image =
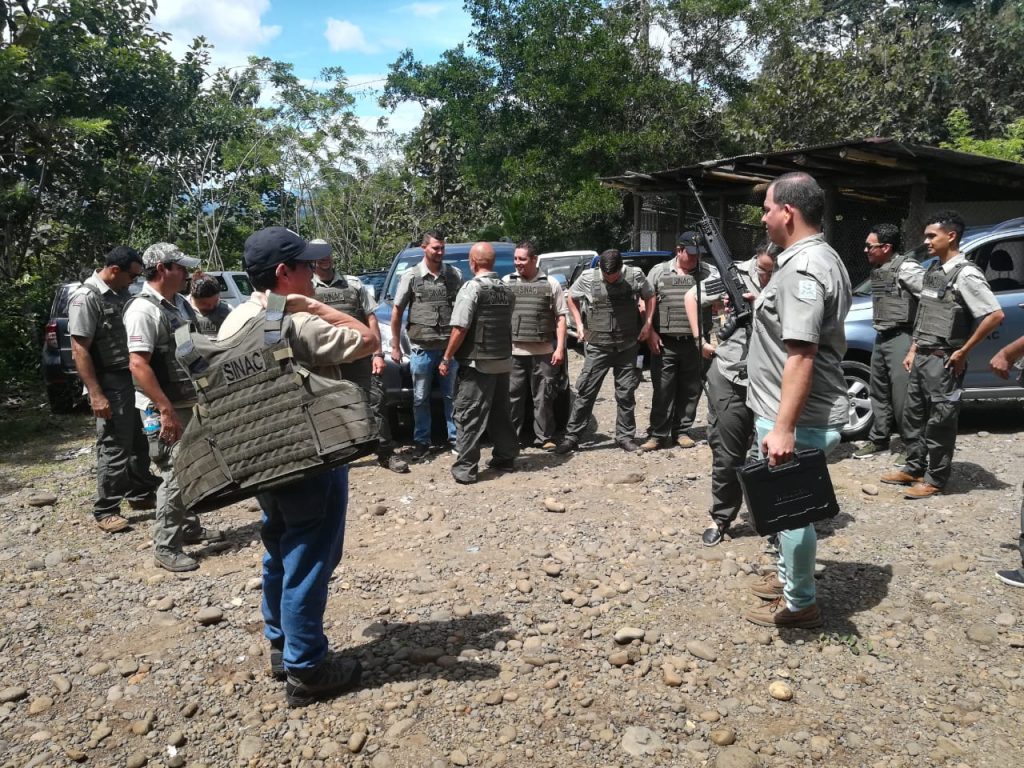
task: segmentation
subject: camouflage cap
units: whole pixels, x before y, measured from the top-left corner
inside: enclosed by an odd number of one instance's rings
[[[159,242],[149,246],[143,254],[143,262],[145,267],[153,267],[160,263],[177,263],[188,269],[194,269],[200,265],[200,260],[186,255],[176,245],[165,242]]]

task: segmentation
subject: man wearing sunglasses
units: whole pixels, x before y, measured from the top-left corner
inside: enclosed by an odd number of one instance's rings
[[[887,223],[873,225],[866,238],[863,249],[871,267],[873,322],[876,336],[871,356],[869,394],[872,405],[873,421],[867,442],[853,454],[854,458],[862,459],[888,450],[893,431],[903,437],[905,433],[903,425],[904,407],[909,375],[902,365],[911,345],[911,337],[925,270],[910,252],[901,254],[901,235],[897,226]],[[903,465],[901,456],[898,465]]]

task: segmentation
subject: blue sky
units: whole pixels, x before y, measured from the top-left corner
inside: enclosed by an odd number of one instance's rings
[[[366,127],[373,128],[379,115],[386,114],[376,103],[389,65],[403,49],[411,48],[419,60],[432,63],[445,50],[467,40],[472,25],[459,0],[377,0],[373,2],[314,0],[159,0],[153,27],[173,34],[172,53],[180,56],[194,36],[203,35],[215,46],[214,64],[226,66],[243,65],[248,55],[261,55],[292,63],[298,77],[312,81],[324,66],[341,66],[347,74],[351,90],[357,97],[356,112]],[[419,123],[420,109],[413,105],[405,105],[388,117],[392,128],[404,133]]]

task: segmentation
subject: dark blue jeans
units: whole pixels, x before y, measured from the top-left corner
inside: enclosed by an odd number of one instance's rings
[[[266,637],[273,647],[283,649],[284,665],[291,670],[308,670],[317,666],[328,653],[328,641],[323,631],[323,618],[327,601],[329,580],[342,556],[348,492],[348,467],[344,466],[257,496],[263,511],[261,535],[266,551],[263,561],[263,610]]]

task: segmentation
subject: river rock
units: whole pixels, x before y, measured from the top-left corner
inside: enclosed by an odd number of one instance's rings
[[[543,502],[543,507],[548,511],[554,513],[564,513],[566,510],[566,505],[551,497],[546,497]]]
[[[217,624],[223,620],[223,612],[218,606],[209,606],[200,610],[196,615],[196,621],[201,625],[207,626]]]
[[[58,498],[55,494],[49,491],[35,491],[28,496],[26,502],[29,506],[36,507],[50,506],[56,503]]]
[[[715,768],[758,768],[759,764],[757,756],[748,749],[736,746],[728,746],[719,752],[714,763]]]
[[[645,636],[645,631],[639,628],[626,626],[619,629],[614,635],[614,641],[619,644],[627,644],[635,640],[643,640]]]
[[[645,727],[631,726],[626,729],[620,744],[621,748],[631,756],[638,757],[655,754],[667,746],[664,740],[656,733]]]
[[[775,699],[781,701],[790,701],[793,697],[793,690],[787,683],[776,680],[769,684],[768,691],[770,696]]]
[[[713,662],[717,660],[717,652],[707,644],[697,640],[692,640],[687,642],[686,647],[687,651],[692,655],[698,658],[706,661]]]
[[[710,740],[717,746],[728,746],[733,744],[736,739],[736,732],[730,727],[720,727],[712,730],[709,735]]]

